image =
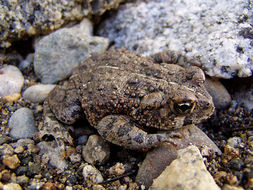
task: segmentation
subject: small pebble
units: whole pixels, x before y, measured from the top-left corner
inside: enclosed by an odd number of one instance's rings
[[[117,162],[119,163],[117,163],[112,167],[109,169],[109,175],[112,175],[110,176],[114,175],[119,176],[125,173],[125,169],[124,164]]]
[[[21,186],[19,184],[15,183],[9,183],[3,186],[3,190],[22,190]]]
[[[18,66],[20,70],[23,70],[29,67],[33,61],[34,57],[34,53],[29,53],[24,60],[21,61]]]
[[[12,155],[14,152],[14,150],[12,146],[8,144],[4,144],[0,146],[0,155]]]
[[[2,144],[7,143],[11,141],[13,139],[11,137],[4,135],[0,135],[0,145],[4,145]]]
[[[40,103],[44,101],[47,97],[50,92],[55,86],[56,85],[48,84],[49,85],[43,84],[39,84],[31,86],[25,90],[23,94],[23,98],[30,101],[34,103]]]
[[[238,148],[240,144],[241,142],[242,144],[242,140],[241,137],[232,137],[227,140],[228,145],[234,148]]]
[[[69,156],[71,157],[69,157],[71,162],[74,163],[79,163],[81,160],[81,155],[76,153],[74,153]]]
[[[51,182],[47,182],[39,189],[44,190],[57,190],[58,189],[57,185]]]
[[[11,174],[9,170],[4,170],[0,172],[0,181],[4,183],[5,183],[9,182],[11,178]]]
[[[84,136],[80,136],[77,141],[78,146],[79,145],[83,145],[87,143],[87,139],[88,139],[87,135],[82,135]]]
[[[14,149],[14,152],[18,154],[23,152],[25,150],[23,146],[18,146],[18,147]]]
[[[4,155],[3,157],[3,161],[2,159],[3,164],[7,166],[11,169],[15,169],[20,165],[20,161],[16,154],[15,154],[11,156],[7,155]]]
[[[83,172],[82,172],[84,179],[84,180],[88,185],[91,184],[97,184],[103,182],[103,178],[99,170],[98,170],[93,166],[88,164],[84,164],[86,165],[83,168]]]
[[[231,185],[225,184],[222,189],[223,190],[245,190],[241,187],[233,186]]]
[[[10,65],[6,66],[1,69],[0,70],[0,97],[8,96],[12,94],[19,93],[20,93],[22,87],[24,83],[24,78],[22,74],[18,68],[14,66]]]
[[[239,157],[240,153],[238,148],[234,148],[230,146],[227,144],[224,148],[224,154],[228,157],[225,157],[229,160],[233,159],[234,158]]]
[[[108,159],[110,155],[110,147],[102,138],[97,135],[91,135],[88,140],[87,144],[84,147],[82,153],[82,155],[85,161],[91,164],[101,164],[105,163]]]
[[[18,184],[25,184],[29,182],[29,178],[27,176],[23,175],[19,176],[17,176],[16,180]]]
[[[229,106],[232,100],[230,95],[226,89],[223,85],[219,80],[208,77],[207,76],[205,85],[207,90],[212,97],[215,107],[216,108],[220,109],[225,108]]]
[[[34,133],[35,133],[38,131],[36,126],[35,125],[34,118],[33,114],[31,110],[27,108],[21,108],[19,109],[13,113],[9,121],[8,125],[11,130],[10,131],[10,136],[17,139],[23,138],[32,137]]]
[[[2,98],[2,100],[4,103],[17,101],[21,96],[21,94],[19,93],[15,93],[10,95],[9,95]]]

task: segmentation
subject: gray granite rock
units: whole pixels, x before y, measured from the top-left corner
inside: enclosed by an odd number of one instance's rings
[[[144,55],[150,55],[168,49],[180,52],[189,57],[197,58],[203,65],[204,69],[208,75],[225,78],[230,78],[235,76],[244,77],[252,75],[253,67],[253,47],[252,43],[253,35],[253,8],[251,4],[248,0],[233,0],[229,1],[225,0],[216,1],[210,0],[203,1],[197,0],[190,1],[186,0],[151,0],[146,2],[138,1],[135,3],[129,3],[103,23],[98,33],[103,36],[107,37],[118,47],[126,47],[136,51]]]
[[[162,173],[159,177],[155,179],[152,185],[149,189],[152,190],[173,190],[177,189],[192,190],[192,189],[197,190],[221,190],[215,182],[211,175],[207,170],[204,163],[203,159],[197,147],[195,146],[189,146],[189,147],[179,150],[177,159],[172,162]]]
[[[30,86],[30,87],[26,89],[23,93],[23,98],[30,101],[34,103],[40,103],[44,101],[47,97],[49,93],[55,86],[56,85],[48,84],[38,84],[36,85]]]
[[[23,39],[29,36],[37,36],[41,34],[46,34],[59,28],[71,21],[77,21],[81,20],[84,16],[99,15],[103,14],[107,10],[116,9],[123,0],[91,0],[87,1],[69,0],[53,0],[47,1],[29,0],[25,1],[11,0],[2,0],[0,6],[1,19],[0,28],[0,47],[9,47],[13,41]]]
[[[54,83],[60,80],[67,78],[71,73],[73,68],[77,66],[87,59],[92,55],[97,55],[104,52],[107,48],[109,44],[108,39],[101,37],[91,36],[86,32],[90,29],[84,30],[82,28],[90,27],[90,24],[86,19],[78,25],[74,26],[70,28],[64,28],[57,31],[43,38],[37,43],[35,48],[34,65],[34,69],[38,77],[41,79],[42,83]],[[85,26],[79,26],[83,24]]]
[[[20,108],[14,112],[9,120],[8,125],[8,126],[10,129],[10,136],[17,139],[31,137],[38,131],[34,121],[34,117],[32,112],[30,109],[26,108]]]
[[[20,93],[22,87],[24,83],[24,78],[22,74],[18,68],[14,66],[10,65],[3,67],[0,71],[0,97],[2,97],[10,95],[16,93]]]

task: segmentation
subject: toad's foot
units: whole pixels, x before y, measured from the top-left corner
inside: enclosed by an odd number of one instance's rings
[[[179,138],[181,137],[178,133],[174,133],[168,134],[170,133],[162,134],[149,134],[141,129],[132,121],[127,117],[122,115],[108,115],[101,120],[96,127],[99,133],[102,137],[108,141],[120,146],[122,146],[128,149],[143,150],[143,151],[157,146],[163,142],[167,142],[172,144],[175,145],[174,140],[175,138]]]
[[[79,99],[78,93],[73,81],[69,81],[66,86],[56,86],[50,93],[48,97],[48,100],[49,106],[51,110],[58,120],[66,124],[72,124],[76,122],[80,117],[81,119],[81,105]]]

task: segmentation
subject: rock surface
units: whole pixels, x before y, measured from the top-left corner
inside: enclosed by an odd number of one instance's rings
[[[24,78],[22,74],[18,68],[14,66],[10,65],[3,67],[0,71],[0,97],[8,96],[12,94],[19,93],[20,93],[22,87],[24,83]]]
[[[71,73],[73,68],[77,66],[87,59],[92,55],[97,55],[104,52],[107,48],[109,44],[107,39],[102,37],[91,36],[89,33],[90,29],[83,30],[82,28],[90,27],[90,24],[86,19],[78,25],[74,26],[70,28],[64,28],[57,31],[43,38],[37,43],[35,48],[34,63],[34,69],[38,77],[41,79],[42,83],[55,83],[60,80],[67,78]]]
[[[34,85],[26,89],[23,94],[23,98],[30,101],[34,103],[42,103],[47,97],[49,93],[55,86],[56,85],[48,84],[49,85],[43,84],[36,84],[38,85]]]
[[[36,126],[35,125],[34,118],[33,114],[31,110],[27,108],[20,108],[13,113],[9,121],[9,123],[8,125],[11,130],[10,131],[10,136],[17,139],[23,138],[32,137],[34,133],[35,133],[38,131]]]
[[[0,5],[1,18],[0,31],[0,47],[9,47],[13,41],[23,39],[29,36],[33,36],[48,33],[57,29],[71,21],[77,21],[81,20],[84,16],[95,15],[101,15],[107,10],[113,9],[118,7],[123,0],[98,0],[100,1],[92,0],[87,1],[69,0],[56,0],[46,1],[30,0],[26,1],[10,0],[3,0]]]
[[[247,84],[249,85],[244,86],[238,91],[235,93],[235,97],[238,102],[243,105],[247,108],[248,108],[249,111],[253,111],[253,79],[249,80]]]
[[[214,104],[216,109],[220,109],[225,108],[229,106],[232,100],[230,95],[226,89],[221,82],[217,79],[209,77],[208,78],[207,76],[205,85],[207,90],[212,97]]]
[[[179,150],[177,159],[172,162],[163,172],[159,177],[155,179],[151,187],[150,186],[150,190],[173,190],[177,189],[192,190],[192,189],[197,190],[221,190],[216,184],[214,180],[210,174],[207,170],[203,161],[203,159],[197,147],[193,146],[190,146],[186,148]]]
[[[252,47],[253,31],[252,25],[253,21],[253,8],[251,4],[248,0],[237,0],[229,1],[225,0],[217,1],[208,0],[203,2],[199,0],[190,1],[184,0],[176,0],[170,1],[164,0],[152,1],[145,2],[137,1],[137,3],[128,4],[109,19],[102,24],[99,34],[109,38],[112,43],[118,47],[126,47],[136,51],[145,55],[153,54],[167,49],[181,52],[188,57],[194,57],[200,60],[208,75],[225,78],[230,78],[236,76],[242,77],[251,76],[253,69],[252,59],[253,55]]]

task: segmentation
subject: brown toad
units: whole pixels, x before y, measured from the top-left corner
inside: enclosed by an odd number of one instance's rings
[[[156,133],[150,129],[173,131],[173,129],[178,129],[188,124],[195,124],[208,117],[213,113],[214,107],[211,96],[209,95],[204,86],[205,78],[203,71],[197,67],[193,66],[186,68],[173,64],[162,63],[164,57],[155,56],[147,58],[130,51],[124,49],[118,50],[112,49],[95,58],[91,58],[75,70],[66,86],[57,86],[49,95],[48,102],[51,110],[60,121],[67,124],[72,124],[81,118],[83,111],[91,125],[95,127],[100,135],[106,140],[115,144],[131,149],[148,149],[153,147],[162,142],[169,141],[172,139],[171,132],[165,133]],[[178,61],[174,56],[170,57],[168,53],[167,57],[168,61],[173,63]]]

